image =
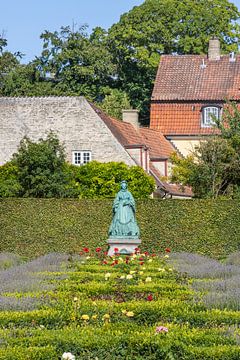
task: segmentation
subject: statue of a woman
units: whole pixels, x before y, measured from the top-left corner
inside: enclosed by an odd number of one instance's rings
[[[139,228],[136,222],[135,215],[135,202],[133,197],[131,193],[127,189],[127,181],[122,181],[120,190],[117,194],[114,201],[113,206],[113,217],[112,222],[109,229],[109,237],[112,238],[124,237],[139,238],[140,233]]]

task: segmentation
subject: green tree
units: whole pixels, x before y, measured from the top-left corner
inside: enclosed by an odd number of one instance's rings
[[[116,67],[113,63],[112,55],[105,46],[106,32],[99,27],[94,29],[90,36],[86,31],[86,25],[77,30],[72,29],[68,26],[61,28],[60,32],[53,32],[45,31],[41,36],[43,43],[43,50],[41,56],[34,61],[35,65],[40,72],[42,77],[48,81],[52,81],[54,90],[59,94],[76,95],[84,95],[91,99],[96,99],[101,98],[104,94],[104,87],[114,84],[114,79],[116,72]]]
[[[208,41],[212,36],[216,36],[220,39],[222,51],[226,52],[238,49],[239,39],[239,25],[237,22],[239,15],[238,8],[227,0],[187,0],[183,1],[175,0],[147,0],[141,5],[135,7],[127,13],[121,16],[120,21],[112,26],[109,31],[108,42],[109,47],[118,67],[118,88],[128,93],[132,106],[140,108],[142,120],[147,120],[148,116],[148,111],[153,83],[161,54],[200,54],[207,53]]]
[[[107,90],[106,90],[104,99],[101,103],[97,104],[109,115],[115,118],[120,119],[122,118],[122,110],[125,109],[129,109],[131,108],[130,101],[126,93],[120,90],[116,89],[109,89]]]
[[[237,102],[232,101],[227,101],[226,107],[224,108],[223,117],[218,119],[214,117],[214,120],[218,129],[219,129],[221,133],[221,137],[228,140],[236,151],[240,153],[240,113]]]
[[[81,167],[69,165],[67,170],[68,174],[72,181],[69,187],[69,196],[83,198],[113,198],[119,189],[120,180],[127,180],[129,185],[128,187],[135,198],[146,198],[153,192],[155,184],[153,178],[147,175],[141,167],[136,166],[128,167],[125,163],[117,162],[101,163],[93,161]]]
[[[52,133],[50,133],[45,140],[41,139],[36,143],[25,137],[21,142],[17,153],[14,154],[12,162],[18,168],[18,179],[21,189],[18,195],[25,197],[64,197],[68,180],[64,171],[65,167],[65,155],[63,146],[60,143],[57,137]]]
[[[2,36],[0,36],[0,95],[5,95],[2,89],[3,89],[7,77],[9,73],[19,65],[19,60],[22,56],[22,54],[18,52],[14,54],[6,50],[5,49],[7,45],[7,40]]]
[[[13,68],[4,76],[4,80],[1,87],[0,92],[2,96],[39,96],[58,95],[58,93],[55,89],[51,81],[47,81],[43,78],[42,78],[40,73],[32,63],[26,65],[24,64],[18,64]]]
[[[199,198],[210,197],[215,198],[221,195],[232,195],[234,185],[240,184],[240,163],[236,151],[227,140],[220,137],[215,137],[206,141],[202,141],[199,146],[197,146],[193,154],[195,156],[190,156],[184,159],[176,158],[172,158],[174,164],[171,181],[180,183],[183,185],[187,185],[192,187],[194,195]]]
[[[172,160],[174,165],[172,173],[172,177],[171,181],[192,187],[196,197],[211,197],[215,198],[221,195],[239,196],[240,192],[240,112],[236,103],[228,103],[223,113],[223,117],[219,120],[215,119],[216,125],[220,132],[218,136],[208,138],[207,140],[203,141],[194,149],[193,154],[183,159],[173,154]]]

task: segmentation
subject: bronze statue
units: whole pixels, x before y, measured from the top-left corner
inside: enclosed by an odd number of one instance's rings
[[[135,207],[135,203],[134,199],[132,195],[127,189],[127,181],[121,181],[121,189],[117,194],[114,201],[113,206],[113,217],[112,222],[109,229],[109,238],[133,238],[138,239],[140,234],[139,228],[136,221],[135,214],[136,209]]]

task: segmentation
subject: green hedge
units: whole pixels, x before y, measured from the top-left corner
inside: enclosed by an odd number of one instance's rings
[[[93,249],[98,246],[106,245],[107,234],[111,219],[111,200],[83,200],[61,199],[1,199],[0,204],[0,251],[11,251],[27,257],[34,257],[51,252],[78,252],[84,245]],[[157,252],[169,247],[174,251],[188,251],[202,253],[218,258],[240,249],[240,202],[232,200],[150,200],[137,201],[137,217],[141,232],[142,246],[145,250]]]

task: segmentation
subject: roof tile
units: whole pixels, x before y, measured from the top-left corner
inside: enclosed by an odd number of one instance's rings
[[[236,55],[236,60],[233,62],[229,61],[229,56],[225,55],[221,56],[220,60],[214,61],[208,59],[206,55],[162,55],[157,73],[154,87],[152,95],[152,100],[224,100],[227,98],[232,100],[236,100],[240,99],[240,55]],[[205,67],[201,66],[204,60]]]

